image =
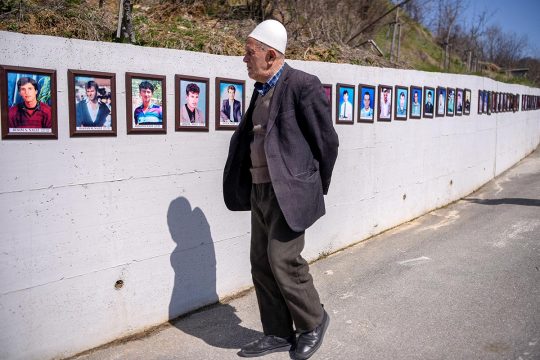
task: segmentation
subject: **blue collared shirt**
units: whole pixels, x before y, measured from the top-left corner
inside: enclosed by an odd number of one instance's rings
[[[262,96],[266,95],[271,88],[275,86],[279,79],[283,71],[284,67],[284,64],[269,80],[265,83],[256,82],[254,86],[258,93]]]

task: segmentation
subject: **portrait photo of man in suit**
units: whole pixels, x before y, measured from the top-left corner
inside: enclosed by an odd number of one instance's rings
[[[242,102],[236,99],[237,87],[239,85],[231,84],[225,84],[223,83],[220,85],[225,86],[227,93],[227,97],[221,100],[220,117],[221,124],[239,123],[242,117]]]
[[[332,122],[332,112],[318,77],[290,67],[285,61],[287,31],[281,23],[275,20],[266,20],[255,27],[246,40],[244,61],[250,78],[256,81],[249,107],[231,138],[223,179],[223,193],[226,206],[232,211],[251,211],[251,273],[257,297],[264,336],[243,346],[237,355],[244,357],[256,357],[279,351],[289,351],[292,358],[303,360],[313,355],[321,346],[329,321],[328,313],[321,303],[306,261],[301,255],[305,241],[305,230],[325,214],[324,195],[328,192],[332,173],[338,152],[338,137]]]
[[[106,93],[106,89],[100,87],[95,80],[89,80],[84,85],[86,97],[77,103],[76,108],[76,126],[78,130],[101,128],[106,129],[111,129],[111,120],[110,116],[111,111],[107,105],[100,100],[100,95]]]

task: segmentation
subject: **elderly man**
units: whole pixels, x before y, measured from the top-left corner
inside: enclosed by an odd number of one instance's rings
[[[228,208],[234,211],[251,210],[251,271],[257,297],[264,336],[242,347],[238,355],[244,357],[256,357],[279,351],[289,351],[293,359],[308,359],[320,347],[330,319],[321,304],[306,262],[301,255],[304,245],[304,231],[325,213],[323,194],[327,194],[338,149],[338,138],[332,124],[330,104],[317,77],[292,68],[284,62],[287,34],[283,25],[276,20],[265,20],[250,33],[246,42],[244,61],[247,65],[248,76],[256,81],[249,108],[231,139],[229,153],[224,172],[224,199]]]

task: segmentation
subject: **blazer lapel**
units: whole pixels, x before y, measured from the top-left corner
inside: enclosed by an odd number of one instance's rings
[[[279,108],[283,99],[283,95],[286,89],[287,89],[288,83],[287,84],[289,69],[290,69],[289,65],[285,63],[283,71],[277,83],[273,93],[269,111],[269,116],[267,125],[267,129],[266,133],[268,134],[270,130],[273,126],[275,122]]]

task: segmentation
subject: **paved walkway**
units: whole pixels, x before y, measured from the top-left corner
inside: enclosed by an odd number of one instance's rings
[[[367,359],[371,360],[412,359],[540,359],[540,149],[512,169],[464,199],[313,264],[311,271],[331,319],[325,343],[312,359]],[[261,336],[255,294],[251,293],[228,304],[214,306],[179,320],[173,325],[141,339],[99,350],[76,359],[80,360],[129,359],[239,359],[236,354],[240,345]],[[289,359],[287,352],[268,355],[264,359]]]

